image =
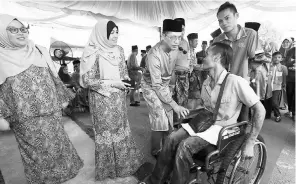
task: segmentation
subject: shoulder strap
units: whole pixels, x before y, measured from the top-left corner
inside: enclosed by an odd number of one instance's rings
[[[218,96],[214,111],[213,117],[213,121],[216,121],[220,105],[222,97],[226,82],[227,78],[229,74],[230,73],[227,73],[222,83]]]

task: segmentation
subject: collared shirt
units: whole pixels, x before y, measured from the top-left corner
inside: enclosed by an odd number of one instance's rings
[[[154,90],[158,97],[165,106],[166,110],[171,110],[173,106],[177,106],[176,102],[172,99],[169,87],[169,85],[173,70],[175,66],[175,60],[170,59],[170,54],[163,51],[160,47],[160,42],[159,42],[152,48],[151,49],[147,55],[146,64],[146,68],[143,74],[143,77],[142,81],[144,82],[148,85]]]
[[[259,42],[258,36],[256,32],[252,29],[242,27],[238,24],[239,30],[239,32],[236,38],[232,41],[229,40],[225,33],[220,34],[219,36],[214,39],[214,42],[221,42],[229,44],[232,47],[233,51],[233,59],[231,64],[231,68],[230,72],[246,79],[248,76],[248,58],[252,58],[255,56],[255,52],[258,46]]]
[[[246,80],[239,76],[231,74],[229,74],[225,86],[223,93],[219,110],[217,117],[216,125],[227,126],[236,123],[241,110],[242,104],[244,104],[248,107],[251,107],[257,103],[260,99],[255,93]],[[228,71],[224,70],[220,75],[216,85],[211,90],[210,83],[213,78],[209,77],[204,81],[202,88],[201,95],[203,102],[204,107],[213,112],[215,107],[220,89],[223,81]]]
[[[135,54],[132,53],[128,58],[127,62],[127,66],[128,70],[138,70],[139,68],[138,62]]]
[[[187,72],[190,68],[190,59],[189,49],[190,51],[189,43],[184,39],[182,39],[179,46],[179,47],[184,48],[182,49],[188,53],[184,54],[183,51],[179,51],[179,49],[177,49],[174,51],[170,52],[171,58],[174,60],[176,60],[175,70],[183,70],[181,71],[187,70]]]
[[[282,90],[282,83],[285,82],[286,77],[288,73],[287,68],[287,67],[279,63],[280,64],[275,64],[271,65],[270,72],[268,72],[272,75],[271,78],[271,87],[272,91],[281,90]]]

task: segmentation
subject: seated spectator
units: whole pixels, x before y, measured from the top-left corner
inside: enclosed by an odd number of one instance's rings
[[[89,105],[88,102],[88,90],[84,88],[82,88],[79,82],[80,78],[80,61],[78,60],[74,60],[73,62],[74,72],[71,77],[72,84],[75,92],[76,92],[76,96],[75,97],[71,102],[71,104],[72,110],[80,112],[85,112]]]
[[[185,184],[190,174],[190,168],[193,164],[192,156],[210,144],[216,145],[217,143],[219,131],[225,126],[237,123],[237,119],[240,113],[243,104],[249,107],[253,110],[253,128],[251,133],[242,149],[242,157],[244,158],[253,156],[254,152],[253,148],[256,139],[262,127],[265,114],[265,110],[258,97],[251,88],[246,80],[239,76],[229,73],[225,86],[217,118],[215,124],[205,131],[206,134],[195,132],[194,127],[194,123],[182,124],[183,127],[169,135],[159,155],[156,165],[152,174],[146,178],[142,184],[148,184],[163,183],[169,177],[171,172],[173,172],[171,180],[171,184]],[[222,82],[227,75],[226,67],[228,66],[232,59],[233,52],[230,46],[218,42],[212,44],[208,50],[206,58],[203,61],[203,65],[204,69],[209,69],[209,76],[205,81],[202,87],[202,97],[205,108],[213,111],[216,104],[217,98]],[[194,136],[190,133],[194,131]],[[212,137],[205,136],[210,134]]]
[[[69,75],[68,68],[67,64],[62,64],[59,70],[58,74],[63,83],[69,88],[73,87],[71,79],[71,76]]]

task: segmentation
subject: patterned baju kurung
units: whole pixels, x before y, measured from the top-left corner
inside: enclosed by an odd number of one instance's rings
[[[108,84],[104,84],[102,79],[100,79],[99,58],[98,54],[96,60],[91,70],[82,75],[84,86],[90,88],[89,93],[89,99],[90,111],[95,133],[95,176],[96,180],[103,180],[107,178],[125,177],[134,174],[140,166],[142,161],[143,156],[137,146],[132,136],[128,120],[126,102],[126,92],[112,87]],[[120,78],[123,78],[128,75],[125,63],[123,50],[120,46],[120,51],[121,53],[119,66],[120,74]]]
[[[11,128],[14,132],[19,148],[27,180],[29,184],[59,184],[75,177],[79,171],[83,166],[83,162],[78,155],[76,150],[70,141],[68,136],[65,132],[61,121],[62,117],[62,104],[69,101],[73,98],[73,94],[70,94],[60,79],[57,78],[50,74],[50,69],[31,65],[28,69],[12,77],[8,77],[4,83],[0,85],[0,113],[10,124]]]

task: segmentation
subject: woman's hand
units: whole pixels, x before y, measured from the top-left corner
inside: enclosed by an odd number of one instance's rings
[[[8,122],[2,117],[0,117],[0,131],[3,131],[10,130],[10,127]]]
[[[126,80],[131,81],[130,77],[128,76],[126,76],[122,79]]]
[[[114,82],[111,84],[111,88],[112,87],[122,90],[125,90],[126,88],[126,86],[130,86],[130,84],[119,81],[118,82]]]

